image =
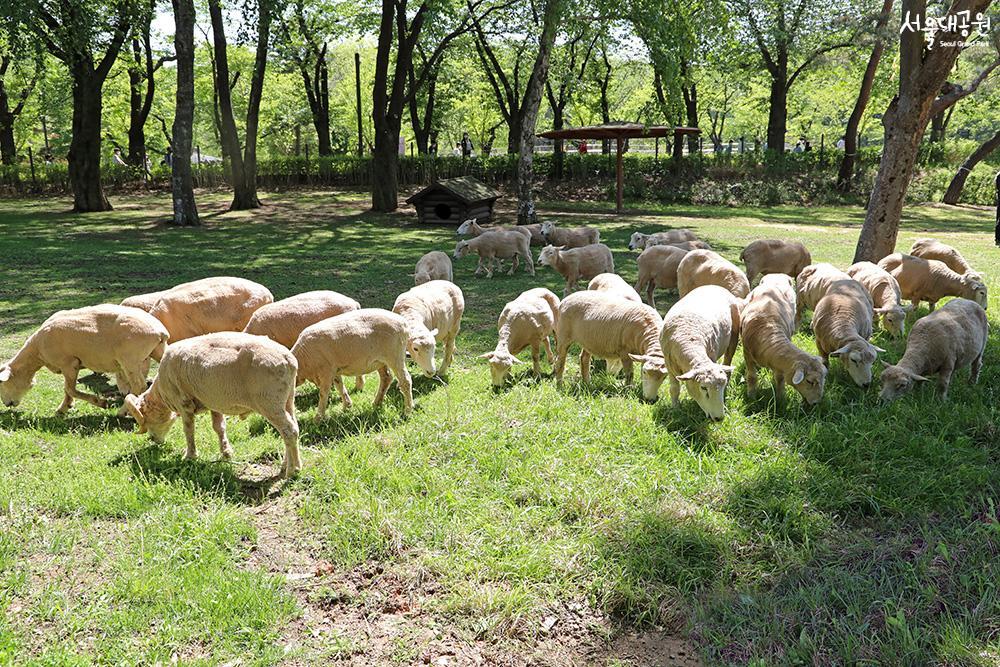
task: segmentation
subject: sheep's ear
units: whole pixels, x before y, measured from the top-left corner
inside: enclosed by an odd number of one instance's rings
[[[905,312],[910,312],[913,310],[913,306],[911,303],[907,303],[909,304],[901,305],[901,307],[904,311]]]
[[[831,351],[829,356],[836,357],[846,354],[850,351],[848,346],[844,346],[832,352]]]
[[[872,348],[874,349],[876,353],[884,353],[887,351],[886,350],[879,347],[873,344],[872,343]]]
[[[919,375],[915,373],[909,373],[909,375],[912,379],[923,382],[929,381],[929,379],[923,376]]]
[[[133,394],[128,394],[124,400],[124,405],[127,411],[135,420],[139,426],[138,431],[140,434],[146,432],[145,419],[141,411],[138,398]]]
[[[561,251],[565,250],[567,246],[565,245],[561,245],[556,247],[557,250]]]
[[[438,334],[439,330],[438,328],[435,328],[431,330],[430,329],[429,333],[431,336],[435,336],[435,338]]]
[[[0,368],[0,382],[5,382],[9,380],[11,376],[11,370],[9,366],[5,366],[2,368]]]
[[[893,366],[884,360],[879,360],[883,367],[887,368],[891,368]]]
[[[516,357],[512,356],[513,362],[514,364],[518,364],[522,365],[528,363],[526,362],[521,360]]]
[[[494,352],[489,352],[479,355],[480,358],[488,359],[492,359]]]
[[[793,385],[801,383],[804,379],[804,370],[801,368],[796,368],[795,372],[792,379],[792,383]]]
[[[629,353],[631,354],[627,355],[634,361],[640,363],[644,363],[649,357],[645,355],[638,355]]]
[[[677,376],[677,380],[689,380],[694,379],[695,373],[693,369],[681,375]]]
[[[721,369],[728,374],[732,373],[735,369],[735,367],[730,365],[721,365]]]

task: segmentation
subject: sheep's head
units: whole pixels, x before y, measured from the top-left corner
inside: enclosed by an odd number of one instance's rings
[[[881,318],[881,324],[883,329],[895,338],[899,338],[904,335],[907,312],[913,309],[908,303],[906,306],[897,305],[884,307],[875,309],[875,314]]]
[[[689,393],[703,410],[706,415],[713,420],[720,421],[724,418],[725,410],[725,393],[733,367],[714,363],[707,363],[696,367],[676,378],[684,381]]]
[[[648,236],[649,235],[638,232],[634,232],[632,235],[628,246],[629,250],[641,249],[645,247]]]
[[[419,271],[414,274],[415,285],[420,285],[428,282],[432,279],[430,274],[426,271]]]
[[[541,224],[540,232],[544,237],[550,234],[554,231],[555,227],[554,223],[550,221],[547,221]]]
[[[809,405],[817,405],[822,398],[827,374],[827,370],[821,359],[810,354],[807,359],[798,362],[793,366],[790,384],[795,388]]]
[[[466,235],[470,233],[473,225],[476,224],[477,219],[475,218],[465,220],[456,230],[456,235],[462,236]]]
[[[490,366],[492,382],[493,386],[498,387],[503,385],[512,367],[516,364],[525,364],[508,351],[504,350],[496,350],[481,355],[481,357],[487,359]]]
[[[667,376],[668,370],[664,358],[658,355],[638,355],[630,354],[629,356],[633,361],[641,363],[642,394],[643,400],[651,403],[657,400],[660,387]]]
[[[839,358],[844,365],[855,384],[863,388],[870,386],[872,379],[872,366],[876,360],[878,353],[885,353],[883,349],[863,340],[855,340],[830,353],[831,357]]]
[[[23,373],[15,373],[8,364],[0,366],[0,402],[7,407],[16,407],[33,384],[33,374]]]
[[[988,295],[987,288],[977,275],[970,273],[962,276],[962,281],[967,291],[968,298],[973,300],[982,307],[986,309],[988,305]]]
[[[545,266],[554,266],[557,261],[561,250],[565,249],[565,246],[556,246],[548,245],[541,250],[538,260],[538,263]]]
[[[129,394],[125,397],[125,407],[129,414],[136,420],[138,427],[138,433],[149,433],[154,442],[161,444],[165,441],[166,436],[178,415],[173,412],[161,401],[152,397],[149,390],[140,396]]]
[[[454,258],[459,259],[468,255],[470,251],[469,248],[469,242],[465,240],[459,241],[456,245],[453,255]]]
[[[435,358],[437,329],[428,330],[423,326],[409,328],[408,352],[413,360],[424,372],[429,378],[436,373]]]
[[[929,379],[900,367],[891,365],[883,361],[884,368],[880,377],[882,386],[880,397],[882,401],[887,402],[893,401],[911,390],[916,382],[928,381]]]

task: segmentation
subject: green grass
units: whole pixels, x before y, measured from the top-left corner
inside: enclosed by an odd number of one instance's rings
[[[305,466],[302,477],[275,494],[254,476],[276,465],[281,440],[260,417],[230,423],[235,463],[218,462],[214,436],[205,417],[198,422],[199,462],[181,461],[183,434],[178,426],[160,448],[108,411],[78,403],[66,419],[52,417],[61,393],[61,380],[45,371],[17,410],[0,413],[0,663],[64,664],[181,662],[211,665],[238,658],[253,665],[359,657],[374,649],[354,635],[332,633],[320,653],[285,653],[289,626],[311,623],[288,583],[249,558],[263,536],[255,511],[279,502],[300,535],[341,573],[377,567],[435,582],[423,611],[468,639],[533,645],[540,619],[565,602],[582,600],[628,629],[661,625],[689,636],[709,664],[995,664],[1000,652],[998,465],[999,341],[992,335],[979,385],[967,386],[961,373],[946,404],[929,385],[888,407],[855,386],[835,362],[822,405],[807,411],[791,392],[783,410],[767,394],[747,402],[740,354],[723,423],[706,423],[695,403],[643,405],[634,390],[600,373],[584,388],[572,363],[565,391],[521,373],[513,385],[494,392],[480,354],[495,345],[495,319],[505,302],[532,285],[561,290],[561,280],[548,270],[489,280],[472,277],[474,259],[456,261],[456,278],[468,302],[456,365],[446,384],[415,378],[416,412],[404,421],[395,388],[380,413],[371,410],[372,381],[347,415],[337,405],[328,424],[315,424],[316,389],[302,388],[298,400]],[[277,298],[312,289],[336,289],[374,307],[391,307],[422,252],[454,247],[453,229],[412,225],[410,216],[364,214],[357,193],[269,195],[267,208],[252,214],[222,214],[226,196],[202,196],[208,227],[189,231],[160,227],[168,202],[161,197],[127,199],[113,213],[75,217],[63,200],[0,202],[0,358],[10,357],[34,328],[54,310],[108,301],[213,274],[241,275],[269,286]],[[636,262],[625,249],[630,232],[666,224],[690,227],[732,259],[753,238],[784,236],[805,241],[816,260],[848,265],[863,212],[852,208],[716,209],[672,206],[618,217],[578,205],[555,203],[541,208],[563,223],[594,223],[614,250],[617,270],[633,282]],[[993,311],[1000,307],[990,212],[921,206],[908,210],[899,248],[928,231],[954,245],[987,274]],[[320,589],[312,598],[346,611],[371,614],[373,593]],[[420,643],[401,639],[387,650],[398,663],[417,659]],[[889,361],[899,359],[904,345],[877,335]],[[795,342],[814,350],[810,334],[801,333]]]

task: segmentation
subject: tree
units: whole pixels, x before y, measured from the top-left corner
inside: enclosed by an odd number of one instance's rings
[[[574,86],[583,81],[597,39],[602,29],[599,25],[592,36],[588,40],[589,24],[585,21],[577,29],[570,39],[556,51],[562,54],[560,65],[560,75],[554,87],[551,75],[545,82],[545,91],[553,118],[552,129],[559,130],[565,128],[566,108],[571,99]],[[565,153],[563,139],[555,139],[554,144],[555,174],[558,179],[563,176],[564,157]]]
[[[131,40],[131,61],[128,66],[130,98],[130,116],[128,132],[128,148],[126,162],[133,166],[145,168],[146,150],[145,125],[150,115],[155,93],[155,74],[165,62],[174,60],[174,56],[161,56],[154,62],[151,43],[151,23],[155,10],[156,0],[150,0],[148,4],[136,19]]]
[[[1000,130],[998,132],[981,144],[962,164],[951,181],[943,199],[944,203],[953,205],[958,203],[968,177],[972,170],[982,161],[1000,148]]]
[[[898,91],[883,117],[884,135],[883,153],[855,254],[855,261],[877,261],[894,251],[906,191],[912,177],[919,146],[930,118],[943,111],[973,92],[1000,64],[1000,59],[995,59],[982,70],[967,87],[955,86],[947,94],[939,94],[961,51],[962,36],[957,32],[939,31],[927,42],[924,32],[912,28],[913,22],[919,19],[922,26],[927,15],[926,0],[903,0],[901,9],[904,25],[900,33],[899,83]],[[986,10],[992,0],[953,0],[944,21],[951,17],[957,23],[961,12],[969,12],[973,16]]]
[[[175,23],[175,49],[177,57],[177,77],[176,106],[173,127],[172,193],[173,207],[173,224],[183,226],[200,225],[194,194],[191,168],[194,110],[194,57],[195,53],[194,36],[195,11],[193,0],[172,0]]]
[[[13,95],[8,91],[8,77],[13,59],[12,53],[1,53],[0,58],[0,162],[5,166],[15,166],[17,162],[17,148],[14,132],[14,124],[23,111],[27,100],[35,86],[41,73],[41,65],[36,61],[33,71],[27,80],[18,85],[14,84],[18,89]],[[17,179],[17,170],[12,173]]]

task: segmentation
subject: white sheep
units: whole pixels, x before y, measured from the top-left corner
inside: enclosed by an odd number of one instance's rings
[[[956,370],[970,365],[970,384],[975,384],[978,379],[988,338],[988,323],[984,309],[973,301],[961,297],[950,301],[940,309],[917,321],[912,328],[904,355],[896,365],[886,364],[881,374],[882,389],[879,397],[884,401],[892,401],[910,390],[915,382],[928,380],[927,375],[937,374],[942,398],[946,398],[953,375]]]
[[[462,290],[450,281],[436,280],[412,288],[397,297],[392,310],[406,320],[409,339],[408,350],[413,360],[429,377],[436,374],[435,359],[436,341],[444,342],[444,357],[439,373],[445,375],[453,359],[456,339],[460,331],[465,305]]]
[[[299,429],[295,413],[294,398],[298,364],[289,349],[266,337],[236,332],[223,332],[194,337],[170,345],[160,361],[158,373],[151,386],[140,395],[130,394],[125,399],[126,408],[138,424],[140,433],[149,432],[154,441],[161,443],[179,415],[182,421],[187,445],[185,458],[196,458],[195,431],[195,414],[210,410],[213,428],[217,434],[222,458],[229,461],[233,452],[226,433],[225,415],[245,415],[257,412],[276,428],[284,441],[285,451],[281,474],[290,478],[301,470],[298,446]]]
[[[813,310],[829,289],[835,282],[843,280],[851,280],[850,275],[828,263],[818,263],[807,266],[800,271],[796,280],[796,325],[801,324],[802,316],[806,310]]]
[[[540,377],[540,347],[544,346],[550,365],[554,362],[549,336],[553,333],[558,318],[559,298],[554,294],[545,288],[535,288],[524,292],[514,300],[506,304],[498,320],[498,342],[495,349],[482,355],[489,362],[493,386],[502,386],[514,363],[522,363],[515,356],[530,345],[532,352],[533,370],[536,377]]]
[[[745,298],[751,289],[746,275],[735,265],[713,251],[700,249],[690,251],[681,259],[677,271],[677,281],[678,293],[682,297],[698,287],[705,285],[717,285],[725,288],[739,298]]]
[[[655,308],[654,289],[677,289],[678,266],[688,251],[676,245],[657,245],[648,247],[637,257],[638,278],[634,289],[640,293],[645,289],[647,298],[647,302]]]
[[[564,297],[574,288],[577,281],[581,279],[589,280],[602,273],[614,273],[614,262],[610,248],[604,244],[596,243],[591,245],[568,249],[564,246],[546,246],[541,252],[538,259],[540,265],[549,266],[563,276],[566,282],[564,290]]]
[[[526,270],[533,276],[535,272],[533,260],[529,247],[529,240],[523,235],[516,232],[497,231],[485,233],[474,238],[457,242],[453,257],[459,259],[471,253],[479,254],[479,262],[474,275],[479,275],[484,267],[484,259],[487,277],[491,278],[493,274],[493,262],[497,259],[514,259],[508,275],[512,275],[518,266],[518,260],[522,259],[526,264]]]
[[[886,351],[868,342],[872,334],[874,313],[871,298],[863,285],[852,279],[835,281],[816,305],[811,323],[820,355],[828,368],[830,357],[838,358],[844,365],[853,381],[860,387],[867,388],[872,380],[872,367],[878,354]]]
[[[922,238],[915,240],[909,251],[910,255],[929,260],[937,260],[942,262],[952,270],[961,275],[970,275],[982,282],[982,275],[975,271],[956,248],[930,238]]]
[[[453,281],[453,269],[451,260],[446,253],[439,251],[432,251],[423,255],[417,263],[415,268],[414,279],[416,285],[420,285],[433,280],[442,280]]]
[[[631,235],[628,250],[645,249],[657,245],[670,245],[688,242],[697,242],[701,243],[695,234],[689,230],[685,229],[678,229],[646,234],[639,232],[635,232]]]
[[[684,241],[667,244],[687,251],[699,249],[712,250],[711,245],[704,241],[700,240],[692,240],[690,241]],[[646,249],[662,244],[647,243]]]
[[[541,233],[547,245],[564,246],[568,248],[577,248],[600,243],[600,234],[597,229],[590,227],[563,228],[556,226],[552,221],[547,221],[541,224]]]
[[[716,285],[704,285],[693,290],[670,308],[664,318],[660,340],[670,380],[670,393],[673,406],[679,405],[680,382],[684,382],[689,394],[698,404],[709,418],[720,421],[725,416],[725,393],[733,368],[731,363],[739,342],[740,330],[740,309],[744,302],[724,288]],[[723,364],[717,362],[724,357]]]
[[[752,283],[758,274],[782,273],[795,279],[806,266],[812,263],[811,255],[806,247],[800,242],[774,239],[765,239],[755,241],[746,246],[741,253],[740,260],[745,263],[747,277]]]
[[[602,273],[594,277],[588,285],[588,290],[600,291],[617,296],[622,299],[642,303],[641,298],[636,290],[617,274],[613,273]]]
[[[461,236],[477,237],[484,233],[491,231],[514,231],[528,236],[530,244],[540,246],[544,245],[544,238],[541,233],[541,223],[525,225],[499,225],[487,227],[483,227],[479,225],[476,218],[472,218],[464,221],[456,230],[456,235]]]
[[[914,311],[918,308],[921,301],[926,301],[931,311],[935,309],[937,302],[945,296],[957,296],[975,301],[986,310],[988,302],[988,295],[986,286],[974,273],[962,275],[952,270],[941,261],[925,259],[906,254],[893,253],[880,260],[878,266],[890,273],[898,282],[903,297],[911,301]]]
[[[905,332],[906,315],[911,309],[910,305],[903,305],[900,287],[895,278],[885,270],[871,262],[863,261],[854,264],[848,268],[846,273],[864,286],[872,300],[876,317],[880,319],[881,327],[888,333],[896,338],[903,336]]]

